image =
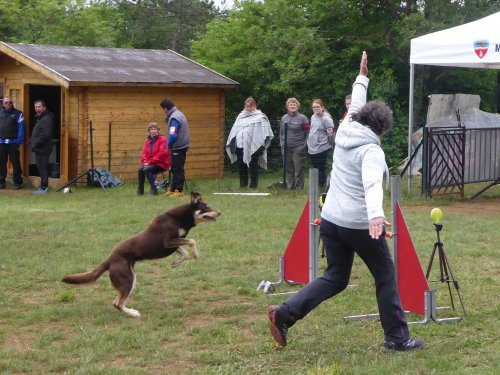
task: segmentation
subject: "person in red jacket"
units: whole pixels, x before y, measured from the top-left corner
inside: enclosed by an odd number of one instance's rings
[[[150,123],[147,128],[149,134],[144,145],[141,156],[141,165],[138,171],[138,184],[137,195],[143,195],[145,179],[147,179],[151,187],[149,195],[158,195],[158,192],[156,184],[156,175],[159,173],[170,169],[171,163],[171,158],[169,149],[167,147],[166,137],[159,133],[160,128],[157,123]]]

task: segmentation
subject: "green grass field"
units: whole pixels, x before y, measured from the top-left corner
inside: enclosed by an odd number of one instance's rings
[[[444,213],[442,239],[460,286],[468,316],[458,324],[439,325],[434,323],[412,328],[412,334],[426,341],[425,350],[411,353],[386,354],[381,352],[382,330],[377,321],[345,322],[343,316],[376,312],[373,282],[366,267],[356,258],[351,283],[356,285],[324,303],[290,330],[288,347],[277,349],[268,331],[266,305],[283,301],[285,295],[266,295],[255,290],[260,280],[278,280],[278,260],[286,247],[307,198],[306,193],[274,190],[266,197],[226,196],[212,193],[237,191],[237,178],[229,177],[221,180],[189,181],[189,189],[199,191],[212,206],[223,213],[217,222],[198,225],[188,236],[198,241],[201,255],[199,261],[190,261],[173,270],[170,265],[174,257],[136,264],[137,286],[127,306],[139,309],[144,316],[139,319],[130,318],[112,307],[116,294],[106,274],[91,286],[70,286],[59,281],[64,274],[88,271],[98,265],[118,242],[143,229],[155,215],[189,198],[134,197],[135,183],[102,192],[99,188],[72,188],[73,194],[52,193],[35,198],[28,190],[0,192],[0,374],[332,374],[494,374],[500,372],[500,357],[498,353],[500,257],[500,192],[497,186],[473,201],[450,199],[430,200],[404,197],[402,204],[409,230],[423,266],[427,265],[436,236],[430,217],[431,207],[440,206]],[[442,283],[435,283],[440,304],[449,305],[448,291]],[[280,179],[278,175],[264,174],[259,191]],[[291,291],[295,288],[287,285],[279,288],[278,292]],[[386,216],[390,214],[390,200],[387,192]],[[481,187],[468,188],[469,196]],[[420,320],[419,316],[410,316],[408,320]]]

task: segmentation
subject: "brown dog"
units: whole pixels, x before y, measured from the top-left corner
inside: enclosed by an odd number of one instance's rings
[[[137,261],[167,257],[176,251],[181,256],[172,263],[172,267],[176,267],[189,258],[188,254],[181,246],[186,245],[191,247],[192,257],[197,260],[199,253],[195,240],[185,238],[190,229],[200,222],[209,221],[214,221],[220,216],[220,212],[212,210],[209,205],[203,202],[201,195],[196,192],[191,192],[191,203],[177,206],[157,216],[145,230],[140,232],[117,245],[106,260],[94,270],[86,273],[64,276],[61,281],[72,284],[84,284],[96,281],[105,271],[109,271],[110,281],[119,294],[112,305],[118,309],[133,317],[138,317],[142,316],[137,310],[128,308],[124,305],[135,285],[134,265]]]

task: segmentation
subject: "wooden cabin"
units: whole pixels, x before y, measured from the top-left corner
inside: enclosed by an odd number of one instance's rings
[[[33,105],[34,100],[44,100],[55,118],[54,147],[50,161],[50,186],[59,186],[94,167],[106,168],[122,180],[136,180],[141,151],[148,133],[146,127],[151,122],[158,122],[163,134],[168,134],[163,111],[159,104],[163,98],[171,98],[188,119],[191,135],[191,142],[186,161],[186,178],[200,178],[219,177],[223,175],[224,145],[225,90],[236,88],[238,83],[224,76],[170,50],[148,50],[21,44],[0,42],[0,98],[8,96],[12,97],[16,108],[24,112],[26,127],[26,137],[21,154],[25,182],[38,182],[35,158],[30,149],[29,135],[35,123]]]

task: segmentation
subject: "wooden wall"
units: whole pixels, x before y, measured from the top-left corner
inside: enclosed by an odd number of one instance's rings
[[[148,133],[146,129],[149,122],[157,122],[160,126],[162,135],[168,133],[163,111],[158,103],[165,97],[172,98],[175,104],[187,117],[191,134],[191,145],[187,155],[186,168],[186,178],[220,177],[223,175],[224,93],[223,89],[199,88],[138,88],[116,87],[90,87],[79,93],[81,106],[86,106],[88,120],[92,121],[93,133],[94,166],[107,168],[121,180],[136,180],[141,151]],[[88,127],[81,129],[84,123],[80,121],[80,130],[79,137],[82,147],[87,147],[87,166],[90,167],[90,141],[88,137]]]
[[[0,54],[0,80],[4,85],[4,96],[10,95],[14,98],[14,102],[16,108],[23,110],[24,104],[24,99],[23,95],[16,98],[16,89],[18,94],[24,94],[23,93],[24,84],[56,85],[53,81],[45,77],[41,74],[22,64],[17,64],[15,60],[3,54]]]

